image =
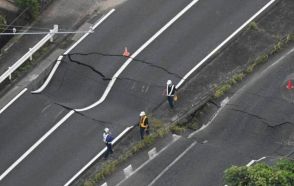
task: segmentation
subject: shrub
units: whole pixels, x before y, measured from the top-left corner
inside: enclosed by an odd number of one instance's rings
[[[34,19],[38,16],[39,16],[40,12],[40,4],[39,0],[16,0],[16,5],[21,9],[26,9],[28,8],[30,16]]]
[[[215,96],[217,98],[218,98],[224,95],[224,93],[228,91],[231,87],[231,85],[227,83],[222,85],[215,91],[214,97]]]
[[[231,186],[240,185],[240,186],[245,185],[256,185],[261,186],[274,185],[278,185],[289,186],[294,184],[294,160],[280,160],[273,166],[269,166],[265,164],[261,163],[256,164],[250,167],[244,166],[236,167],[238,166],[233,166],[226,170],[225,171],[224,179],[226,184]]]
[[[258,31],[259,29],[259,28],[256,22],[254,21],[250,22],[248,25],[248,29],[250,30],[254,30]]]

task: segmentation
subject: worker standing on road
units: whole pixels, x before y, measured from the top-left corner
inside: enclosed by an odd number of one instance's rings
[[[171,80],[169,80],[167,81],[167,85],[166,92],[167,90],[166,94],[169,105],[172,110],[174,107],[174,100],[176,89],[175,85],[173,85]]]
[[[141,139],[145,139],[144,138],[145,133],[147,135],[149,135],[149,128],[148,117],[147,117],[145,112],[143,110],[140,114],[140,122],[139,120],[140,133]]]
[[[104,159],[107,159],[110,153],[111,155],[113,152],[112,147],[112,143],[111,143],[113,140],[113,138],[109,130],[109,128],[105,128],[103,134],[103,141],[106,145],[107,149],[105,153],[104,154]]]

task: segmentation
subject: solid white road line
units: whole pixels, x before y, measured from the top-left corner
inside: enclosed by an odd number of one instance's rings
[[[175,142],[179,139],[180,139],[180,136],[178,136],[172,139],[174,140],[171,142],[163,148],[157,153],[155,155],[152,159],[149,159],[146,161],[135,170],[128,176],[130,177],[125,178],[118,183],[118,184],[115,185],[118,186],[122,184],[129,178],[133,175],[135,174],[145,166],[153,160],[155,160],[153,159],[159,156],[157,155],[159,155],[163,152]]]
[[[262,160],[266,158],[267,157],[263,157],[257,160],[252,160],[245,166],[249,167],[253,164]]]
[[[204,58],[195,66],[186,74],[176,86],[176,88],[179,88],[189,76],[203,64],[211,57],[220,49],[242,30],[245,27],[259,15],[271,5],[277,0],[272,0],[269,2],[262,8],[249,19],[234,32],[219,45],[213,50]]]
[[[150,186],[151,186],[166,173],[171,167],[185,155],[191,148],[195,146],[197,142],[196,141],[194,142],[182,153],[170,164],[154,179],[153,180],[150,184],[147,185]]]
[[[19,163],[23,160],[35,149],[50,135],[60,126],[74,113],[74,111],[70,111],[53,127],[48,131],[32,146],[16,161],[3,173],[2,173],[0,177],[0,181],[12,171]]]
[[[62,55],[66,55],[75,47],[91,33],[95,29],[105,20],[116,10],[114,9],[112,9],[95,24],[93,25],[95,26],[91,27],[89,31],[85,34],[76,42]],[[60,64],[63,57],[64,56],[59,56],[58,60],[57,58],[57,63],[55,64],[48,77],[41,87],[38,89],[34,91],[31,92],[33,93],[39,93],[43,91],[47,86],[51,80],[56,71]]]
[[[27,91],[27,88],[24,89],[19,93],[7,104],[0,110],[0,114],[2,114],[3,110],[4,111],[16,100]]]
[[[54,66],[49,75],[46,79],[42,86],[38,89],[34,91],[31,91],[31,93],[36,94],[34,93],[39,93],[43,91],[49,83],[56,71],[60,64],[63,57],[64,56],[59,56],[57,60],[57,62]]]
[[[80,170],[69,180],[68,180],[64,186],[68,186],[69,185],[81,174],[101,156],[105,153],[106,149],[106,148],[106,147],[102,149],[104,150],[102,150],[93,158]],[[134,127],[132,126],[127,128],[115,138],[112,142],[113,145],[123,136],[130,130]]]
[[[95,29],[105,20],[116,10],[114,9],[111,10],[96,23],[92,28],[93,30]],[[85,38],[91,33],[91,29],[89,32],[85,34],[73,45],[63,54],[66,55],[75,47]]]
[[[133,60],[133,58],[134,58],[138,55],[150,44],[160,35],[176,21],[184,14],[194,5],[200,0],[194,0],[190,3],[174,17],[165,25],[149,39],[136,51],[130,56],[130,57],[120,68],[113,76],[110,81],[102,96],[98,101],[87,107],[79,109],[76,109],[76,111],[80,112],[88,110],[102,103],[106,98],[113,86],[116,80],[119,76],[125,69]]]

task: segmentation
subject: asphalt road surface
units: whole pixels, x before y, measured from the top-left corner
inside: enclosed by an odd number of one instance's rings
[[[224,170],[232,165],[246,165],[252,160],[257,160],[263,157],[266,159],[276,159],[282,157],[294,157],[294,151],[293,143],[294,139],[294,118],[292,113],[294,108],[293,102],[294,89],[289,90],[286,88],[287,80],[293,80],[294,76],[293,72],[294,48],[273,61],[270,66],[262,70],[256,75],[250,79],[248,83],[235,93],[228,103],[223,107],[211,123],[203,130],[194,134],[188,139],[183,139],[175,143],[153,160],[128,179],[121,181],[120,185],[144,185],[153,186],[167,185],[171,186],[175,185],[196,186],[224,185],[223,178],[223,174]]]
[[[0,185],[62,185],[69,179],[104,147],[101,138],[101,133],[104,127],[109,127],[115,135],[119,134],[124,128],[135,123],[141,110],[150,111],[165,99],[161,94],[167,79],[172,79],[176,83],[193,67],[213,49],[240,26],[269,1],[265,0],[256,1],[228,0],[213,1],[209,0],[198,2],[149,45],[122,73],[103,103],[87,111],[73,114],[52,134],[5,175],[1,181]],[[180,11],[192,1],[186,0],[179,1],[157,0],[130,0],[118,7],[113,15],[109,18],[71,52],[71,56],[66,56],[51,82],[44,92],[38,95],[27,92],[2,114],[0,118],[1,127],[0,134],[1,143],[0,166],[1,172],[7,171],[9,166],[25,153],[25,151],[54,125],[72,108],[83,108],[95,102],[100,98],[109,82],[101,77],[110,78],[124,63],[127,59],[121,56],[112,55],[120,55],[126,46],[131,53],[140,47]],[[104,56],[95,53],[111,54]],[[81,65],[80,62],[89,66]]]

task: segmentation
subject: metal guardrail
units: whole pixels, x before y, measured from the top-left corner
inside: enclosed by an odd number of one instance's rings
[[[16,70],[24,63],[29,59],[32,60],[32,57],[34,53],[38,50],[49,40],[51,41],[49,42],[53,42],[53,38],[54,34],[58,32],[58,25],[54,25],[53,29],[43,38],[32,48],[30,48],[28,52],[22,57],[12,66],[7,69],[0,77],[0,83],[1,83],[7,78],[11,79],[11,77],[12,73]]]

